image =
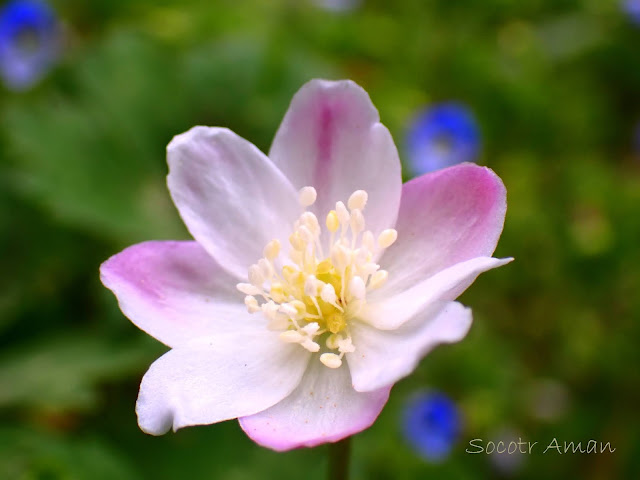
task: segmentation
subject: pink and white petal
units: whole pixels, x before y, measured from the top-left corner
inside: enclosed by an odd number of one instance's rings
[[[292,224],[301,212],[296,191],[289,181],[268,158],[253,145],[227,129],[198,126],[174,138],[167,147],[167,156],[170,170],[167,180],[172,198],[182,218],[193,237],[213,256],[220,265],[239,278],[246,278],[248,267],[262,256],[263,247],[274,238],[280,239],[284,245]]]
[[[247,435],[257,443],[277,451],[284,451],[302,447],[311,447],[330,442],[335,442],[361,431],[371,426],[387,402],[391,386],[385,386],[375,391],[360,393],[353,389],[349,370],[345,364],[337,369],[328,369],[316,358],[312,358],[307,371],[296,390],[283,400],[269,409],[254,415],[240,418],[240,425]]]
[[[269,408],[287,396],[297,387],[307,366],[310,354],[298,345],[285,344],[272,332],[265,331],[262,335],[235,336],[227,334],[200,340],[183,347],[172,349],[153,363],[142,380],[136,408],[140,428],[148,434],[158,435],[187,426],[210,424],[259,412]]]
[[[219,265],[196,241],[151,241],[134,245],[111,257],[100,266],[100,273],[103,284],[113,292],[117,298],[122,312],[137,326],[168,346],[175,347],[182,345],[195,338],[212,335],[216,333],[241,332],[264,327],[246,312],[241,294],[235,287],[237,280]]]
[[[346,355],[354,386],[357,391],[364,392],[372,391],[396,382],[412,373],[422,358],[437,345],[443,343],[453,343],[461,340],[467,333],[471,325],[472,317],[471,309],[465,307],[457,302],[446,302],[440,306],[435,313],[419,313],[397,329],[389,331],[380,330],[363,322],[352,322],[351,333],[356,351]]]
[[[371,295],[359,314],[361,319],[376,328],[383,330],[395,330],[420,312],[432,314],[438,311],[442,302],[451,301],[455,299],[469,287],[481,273],[491,269],[496,268],[511,262],[514,258],[499,259],[491,257],[478,257],[454,265],[422,281],[415,284],[406,290],[393,296],[381,299],[377,296]]]
[[[492,256],[503,228],[506,209],[506,190],[500,178],[490,169],[472,164],[462,164],[421,176],[403,185],[402,198],[397,223],[398,239],[384,254],[380,262],[389,273],[389,280],[383,288],[389,294],[401,291],[434,274],[457,263],[481,256]]]
[[[398,212],[402,185],[400,160],[392,138],[387,129],[379,121],[379,116],[366,91],[352,81],[312,80],[303,86],[295,95],[271,146],[269,156],[290,180],[297,190],[307,185],[315,187],[318,194],[316,204],[311,208],[322,220],[339,199],[346,203],[350,195],[357,190],[366,190],[370,197],[365,210],[367,228],[376,233],[394,226]]]

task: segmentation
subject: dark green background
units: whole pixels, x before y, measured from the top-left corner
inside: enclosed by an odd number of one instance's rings
[[[266,151],[294,92],[310,78],[352,78],[367,90],[402,152],[408,119],[431,101],[456,100],[467,103],[479,119],[483,136],[482,164],[492,167],[507,184],[509,205],[505,228],[496,256],[515,256],[515,263],[482,276],[461,300],[474,308],[474,326],[465,341],[433,351],[411,377],[397,384],[377,423],[354,439],[353,477],[359,479],[498,478],[490,456],[465,454],[470,438],[498,439],[505,430],[530,442],[608,440],[617,452],[606,455],[535,453],[522,456],[512,478],[640,479],[639,362],[640,314],[640,160],[632,151],[633,128],[640,117],[640,30],[624,15],[617,0],[514,0],[364,1],[360,9],[338,15],[305,1],[188,1],[60,0],[54,4],[66,26],[66,47],[60,64],[32,92],[0,94],[0,479],[193,479],[324,478],[326,447],[277,454],[252,444],[234,422],[185,430],[157,438],[139,432],[133,408],[141,375],[166,348],[136,329],[118,310],[115,299],[98,281],[98,264],[131,243],[151,239],[188,238],[165,188],[165,146],[173,136],[197,124],[227,126]],[[447,461],[437,466],[419,459],[403,440],[399,424],[405,399],[425,387],[444,390],[461,406],[465,419],[464,435]],[[540,404],[551,404],[553,415],[540,416]]]

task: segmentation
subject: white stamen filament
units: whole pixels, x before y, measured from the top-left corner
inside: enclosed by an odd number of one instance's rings
[[[365,296],[366,292],[366,288],[364,282],[360,276],[354,276],[349,283],[349,290],[352,297],[359,300],[363,300]]]

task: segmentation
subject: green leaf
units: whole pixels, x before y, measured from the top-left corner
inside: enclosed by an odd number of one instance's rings
[[[127,480],[140,478],[124,456],[102,440],[92,437],[71,439],[59,434],[53,434],[22,428],[0,428],[0,450],[3,454],[0,458],[0,477],[7,479],[42,480]]]
[[[93,336],[86,334],[75,334],[56,338],[43,339],[29,346],[22,346],[11,352],[6,352],[0,359],[0,407],[18,407],[55,412],[81,409],[85,410],[93,408],[99,403],[100,397],[97,388],[102,382],[134,374],[142,370],[146,364],[150,363],[157,352],[157,348],[145,346],[150,344],[143,336],[141,341],[131,342],[124,345],[107,340],[99,336]]]

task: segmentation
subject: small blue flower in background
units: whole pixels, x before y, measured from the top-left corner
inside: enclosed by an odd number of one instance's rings
[[[640,25],[640,0],[623,0],[622,5],[623,10],[625,11],[632,21],[638,25]]]
[[[480,132],[476,121],[470,110],[462,104],[454,103],[441,103],[428,108],[416,117],[410,126],[407,136],[407,150],[410,169],[417,175],[429,172],[464,162],[471,162],[475,161],[480,151]]]
[[[411,397],[405,408],[403,422],[403,430],[405,437],[414,450],[424,459],[437,462],[446,459],[458,439],[461,432],[462,421],[460,413],[455,403],[447,395],[436,392],[424,392]]]
[[[25,1],[13,0],[0,7],[0,75],[7,88],[14,90],[26,90],[38,81],[48,70],[58,57],[61,32],[59,23],[54,12],[47,4],[37,1]]]

